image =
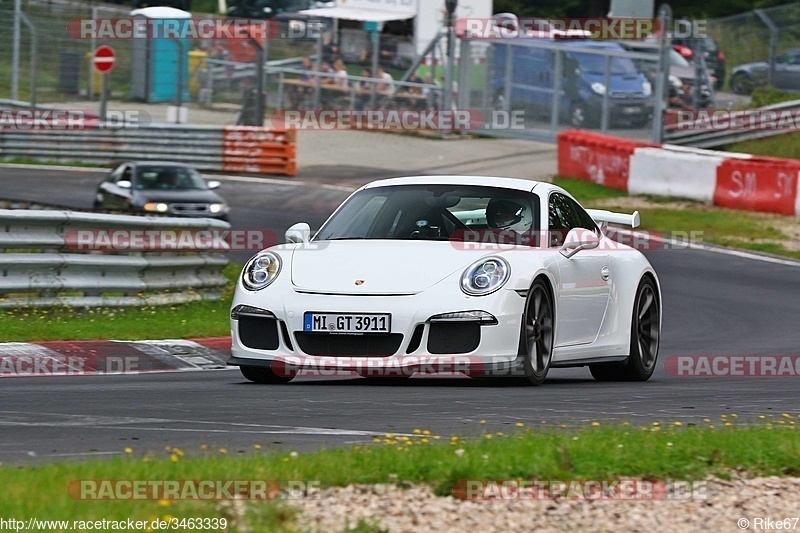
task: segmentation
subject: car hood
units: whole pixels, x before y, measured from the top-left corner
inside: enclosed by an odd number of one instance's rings
[[[455,273],[460,273],[473,262],[485,256],[496,255],[484,250],[462,250],[456,242],[378,240],[362,241],[337,241],[313,243],[307,246],[299,246],[292,255],[291,274],[292,284],[299,290],[313,292],[355,294],[414,294],[425,290]]]
[[[172,202],[179,203],[224,203],[221,197],[211,190],[139,190],[135,193],[137,198],[145,202],[161,202],[168,203]]]
[[[643,74],[612,74],[610,77],[610,86],[612,92],[629,93],[642,93],[644,82],[647,81]],[[584,72],[583,76],[590,86],[594,82],[605,84],[605,74],[590,72]]]

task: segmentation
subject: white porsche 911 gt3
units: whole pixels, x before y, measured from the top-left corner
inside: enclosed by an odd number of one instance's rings
[[[238,282],[231,310],[232,356],[228,364],[239,366],[246,379],[260,383],[283,383],[308,370],[320,375],[347,375],[407,377],[415,373],[460,373],[473,377],[510,376],[534,385],[542,383],[551,368],[588,366],[596,380],[648,380],[656,367],[661,326],[661,294],[657,275],[642,253],[605,236],[608,222],[638,227],[639,214],[628,215],[583,209],[569,193],[552,184],[505,178],[457,176],[433,176],[389,179],[366,184],[347,199],[312,238],[308,224],[298,224],[286,231],[287,244],[261,251],[247,263]]]

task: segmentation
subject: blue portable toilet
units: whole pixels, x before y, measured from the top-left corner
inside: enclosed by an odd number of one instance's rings
[[[132,43],[131,88],[130,97],[147,103],[170,102],[178,102],[179,85],[182,93],[180,100],[184,102],[189,101],[189,63],[190,39],[172,37],[168,35],[182,36],[188,33],[181,30],[190,23],[191,13],[170,7],[150,7],[132,11],[130,15],[135,19],[149,19],[151,39],[134,39]],[[167,26],[171,32],[164,32]],[[158,23],[150,22],[159,19]]]

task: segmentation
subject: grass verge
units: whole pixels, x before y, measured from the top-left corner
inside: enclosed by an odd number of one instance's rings
[[[313,482],[323,488],[353,484],[398,483],[425,483],[433,485],[439,495],[448,495],[458,480],[472,479],[607,480],[622,478],[697,480],[710,475],[725,478],[735,471],[767,475],[797,475],[800,470],[800,432],[790,414],[771,417],[757,425],[735,425],[735,414],[712,423],[708,418],[700,425],[658,422],[640,428],[627,425],[601,426],[596,422],[587,427],[568,429],[557,428],[533,430],[518,426],[512,434],[490,433],[471,440],[435,436],[416,429],[411,436],[386,435],[375,439],[375,444],[306,454],[262,452],[259,445],[238,455],[204,446],[194,451],[167,447],[163,452],[142,454],[139,450],[125,449],[126,455],[109,460],[27,466],[1,465],[4,489],[0,504],[0,513],[6,517],[72,520],[144,520],[194,517],[227,518],[231,530],[291,530],[295,512],[283,501],[258,502],[202,501],[88,501],[72,499],[66,488],[74,480],[261,480],[277,482],[285,488],[290,481]]]
[[[726,151],[764,156],[768,156],[795,159],[800,159],[800,132],[796,131],[767,138],[741,142],[725,147]]]
[[[226,336],[230,333],[228,319],[235,282],[243,266],[230,263],[223,271],[229,282],[222,300],[195,302],[186,304],[135,308],[72,308],[68,307],[40,308],[25,307],[0,312],[3,317],[3,326],[0,330],[0,342],[23,342],[57,340],[97,340],[104,339],[127,340],[147,340],[173,338],[214,337]]]
[[[641,229],[666,234],[684,235],[688,232],[700,232],[702,242],[800,259],[800,223],[793,217],[733,210],[709,206],[696,202],[670,198],[644,197],[629,196],[624,192],[581,180],[557,178],[553,182],[569,191],[586,207],[626,212],[639,211],[641,216]]]

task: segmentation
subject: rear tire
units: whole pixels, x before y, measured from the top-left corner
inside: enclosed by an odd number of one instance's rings
[[[632,316],[630,348],[630,354],[626,363],[612,363],[589,365],[592,376],[598,381],[648,381],[655,370],[659,348],[661,315],[658,294],[654,281],[647,276],[641,281],[637,290]]]
[[[240,366],[240,370],[243,376],[248,380],[254,383],[263,384],[284,384],[291,381],[293,377],[287,376],[279,376],[274,373],[270,367]]]

